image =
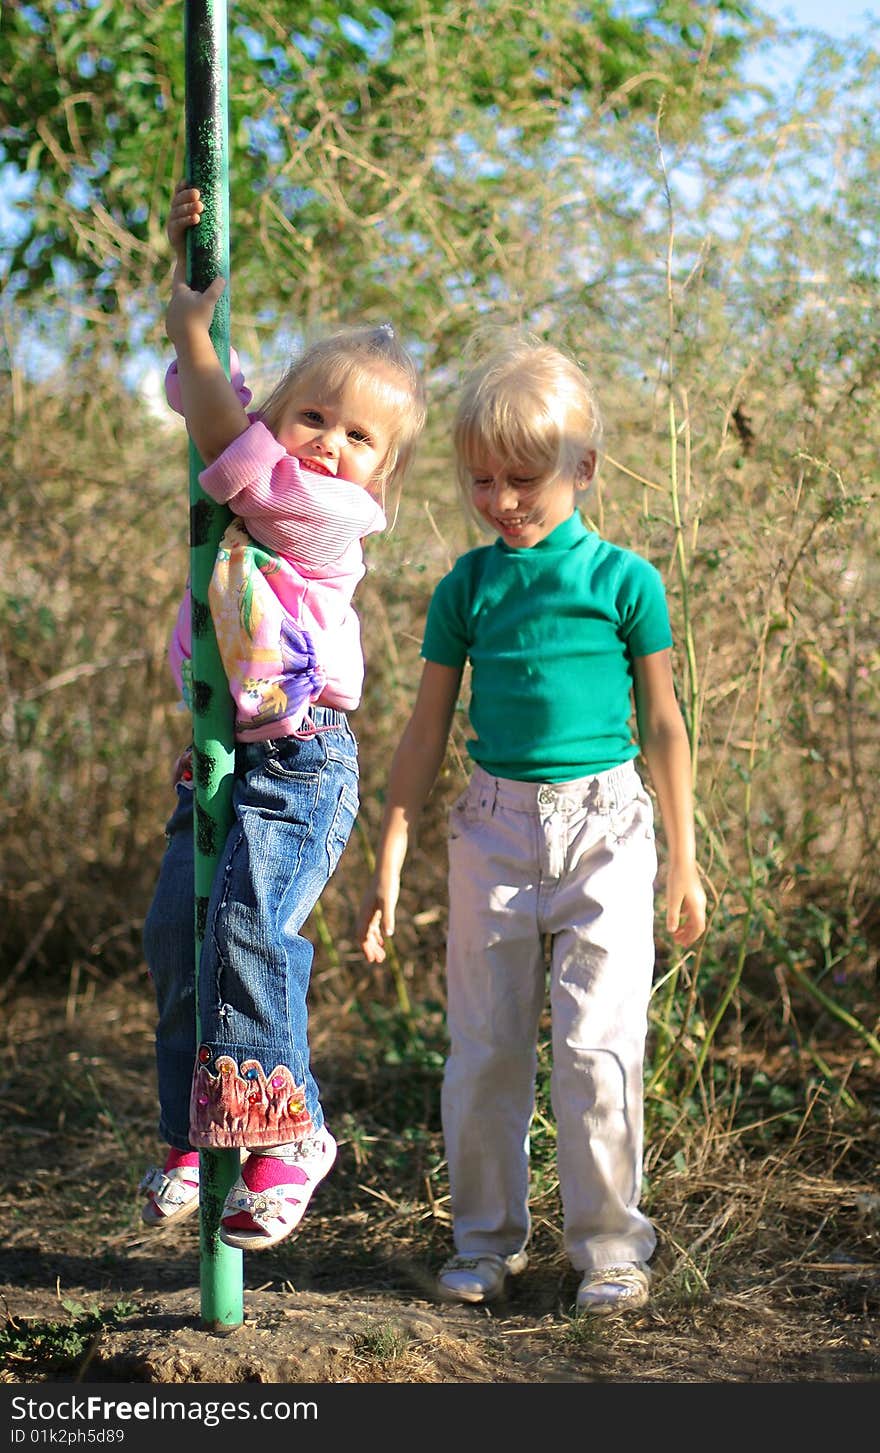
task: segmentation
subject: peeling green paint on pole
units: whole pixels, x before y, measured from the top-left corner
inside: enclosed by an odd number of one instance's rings
[[[204,494],[197,478],[204,464],[190,441],[190,566],[192,605],[192,681],[195,813],[195,945],[197,966],[205,931],[207,906],[218,861],[230,825],[234,755],[233,705],[217,647],[208,602],[208,589],[218,545],[231,514]],[[217,303],[210,334],[220,361],[229,374],[229,217],[227,24],[225,0],[184,0],[187,179],[201,191],[204,209],[199,225],[188,233],[188,282],[201,292],[218,274],[227,278],[227,288]],[[238,1151],[202,1151],[200,1155],[201,1211],[201,1312],[203,1325],[217,1331],[230,1330],[243,1322],[243,1282],[242,1253],[221,1243],[218,1232],[223,1201],[240,1168]]]

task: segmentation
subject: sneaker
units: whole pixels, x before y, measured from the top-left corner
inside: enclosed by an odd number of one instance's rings
[[[443,1265],[438,1276],[437,1287],[440,1297],[444,1300],[478,1304],[496,1299],[504,1290],[508,1275],[517,1275],[524,1271],[528,1263],[527,1253],[522,1251],[506,1257],[494,1253],[460,1254],[454,1255]]]
[[[138,1188],[140,1194],[147,1198],[141,1212],[142,1222],[151,1228],[166,1225],[181,1219],[195,1211],[199,1204],[199,1155],[197,1151],[183,1152],[170,1148],[163,1169],[153,1166],[147,1170]]]
[[[651,1273],[647,1265],[640,1262],[628,1262],[587,1271],[582,1278],[577,1294],[576,1303],[577,1313],[588,1315],[604,1315],[638,1309],[646,1305],[649,1299]]]
[[[316,1134],[285,1146],[252,1152],[243,1165],[239,1177],[227,1195],[221,1216],[219,1236],[225,1244],[244,1250],[261,1250],[274,1246],[294,1231],[301,1220],[313,1192],[333,1166],[337,1152],[336,1142],[325,1128]]]

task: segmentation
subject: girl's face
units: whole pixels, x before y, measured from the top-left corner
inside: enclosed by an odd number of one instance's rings
[[[338,390],[331,390],[319,380],[306,378],[289,399],[281,418],[276,437],[289,454],[298,459],[302,466],[318,473],[344,478],[373,492],[393,439],[392,409],[377,399],[374,392],[362,382],[352,378]]]
[[[596,452],[590,450],[581,463],[575,476],[560,474],[548,474],[544,467],[537,469],[525,463],[511,461],[489,453],[476,457],[470,464],[472,499],[476,511],[510,548],[531,548],[547,537],[562,523],[570,517],[575,507],[577,493],[587,487],[595,472]]]

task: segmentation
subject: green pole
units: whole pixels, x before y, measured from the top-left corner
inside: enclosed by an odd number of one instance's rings
[[[234,756],[233,708],[213,629],[208,602],[208,588],[220,540],[231,514],[203,492],[197,476],[204,465],[190,440],[190,567],[192,606],[192,689],[194,762],[195,936],[196,974],[206,927],[207,906],[217,865],[230,823]],[[201,192],[204,210],[198,227],[188,232],[188,282],[201,292],[218,273],[227,279],[227,287],[216,306],[210,334],[219,358],[229,375],[229,199],[226,20],[226,0],[184,0],[186,103],[186,176]],[[229,1331],[243,1323],[243,1273],[241,1252],[219,1241],[219,1220],[225,1195],[240,1171],[238,1151],[200,1151],[200,1263],[202,1325],[215,1331]]]

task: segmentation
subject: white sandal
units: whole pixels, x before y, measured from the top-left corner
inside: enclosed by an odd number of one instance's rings
[[[180,1166],[166,1171],[154,1165],[147,1170],[138,1188],[139,1192],[147,1197],[141,1212],[142,1221],[148,1226],[153,1227],[169,1224],[191,1214],[199,1205],[199,1166]]]
[[[252,1191],[241,1174],[228,1193],[221,1214],[219,1237],[224,1243],[242,1250],[262,1250],[276,1245],[294,1231],[301,1221],[313,1192],[333,1166],[337,1152],[336,1142],[329,1132],[323,1131],[299,1143],[296,1149],[285,1147],[283,1156],[271,1157],[297,1171],[302,1178],[285,1181],[263,1191]],[[227,1226],[226,1222],[243,1214],[247,1215],[252,1223],[252,1227]],[[260,1152],[252,1152],[251,1160]]]

